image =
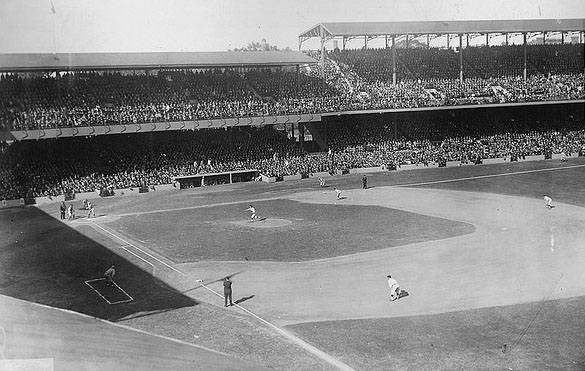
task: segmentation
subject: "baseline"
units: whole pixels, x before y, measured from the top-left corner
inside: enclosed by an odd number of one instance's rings
[[[118,236],[97,223],[91,224],[126,244],[126,246],[130,246],[163,265],[175,272],[184,276],[187,277],[184,273],[178,270],[167,263],[147,252],[128,241],[123,238]],[[154,264],[136,254],[123,246],[118,246],[128,252],[137,257],[141,260],[154,267]]]
[[[233,305],[237,307],[249,315],[272,328],[285,337],[321,359],[343,371],[356,371],[348,365],[333,357],[285,330],[273,324],[238,304],[234,303]],[[197,280],[200,286],[206,289],[218,297],[222,298],[224,296],[205,285],[201,280]]]

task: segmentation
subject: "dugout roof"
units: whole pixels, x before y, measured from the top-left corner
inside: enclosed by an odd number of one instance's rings
[[[301,42],[313,37],[323,37],[327,38],[340,37],[398,35],[457,34],[513,33],[534,32],[572,32],[585,30],[585,19],[528,19],[526,20],[499,20],[433,21],[413,22],[409,21],[397,22],[323,22],[316,25],[299,35]],[[323,35],[320,34],[323,29]]]
[[[13,54],[0,54],[0,72],[48,71],[93,70],[104,70],[108,69],[131,70],[169,68],[198,68],[287,66],[316,63],[316,60],[298,51],[248,51],[244,52],[169,52],[131,53],[75,53]]]

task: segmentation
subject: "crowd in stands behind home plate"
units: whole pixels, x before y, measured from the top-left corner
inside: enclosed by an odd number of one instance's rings
[[[585,131],[579,119],[566,117],[566,121],[551,125],[541,123],[530,130],[520,122],[516,128],[510,125],[485,125],[484,133],[475,131],[473,135],[454,135],[436,139],[436,130],[401,131],[409,137],[396,137],[387,125],[322,124],[319,130],[326,130],[330,151],[307,153],[290,135],[290,131],[282,132],[269,125],[263,128],[243,127],[228,129],[212,129],[119,135],[108,135],[84,138],[65,138],[18,142],[0,145],[0,199],[17,199],[23,197],[55,196],[59,194],[171,184],[175,176],[249,169],[257,169],[266,176],[281,176],[368,167],[385,166],[389,168],[406,164],[426,165],[447,161],[474,162],[478,159],[506,157],[510,158],[551,153],[572,153],[585,151]]]

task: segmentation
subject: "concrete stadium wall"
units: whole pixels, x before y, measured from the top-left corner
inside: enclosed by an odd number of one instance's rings
[[[312,173],[308,176],[311,178],[327,177],[331,177],[331,174],[328,172],[319,172],[315,173]]]
[[[420,169],[433,168],[439,167],[437,166],[439,165],[429,163],[428,166],[423,165],[425,164],[419,163],[421,164],[409,164],[398,166],[397,167],[397,171],[404,171]]]
[[[534,156],[525,156],[527,157],[523,160],[526,161],[541,161],[545,159],[544,156],[545,155],[536,155]]]
[[[261,180],[264,182],[271,183],[275,183],[276,181],[276,177],[270,177],[263,175],[261,175]]]
[[[446,167],[453,167],[468,166],[473,165],[475,164],[471,162],[463,163],[459,162],[461,161],[449,161],[446,163]]]
[[[299,180],[301,179],[301,175],[299,174],[295,174],[297,175],[284,176],[283,179],[285,181]]]
[[[495,164],[507,162],[510,162],[510,160],[505,158],[487,158],[489,159],[484,159],[482,160],[482,164]]]
[[[380,166],[378,167],[374,167],[358,168],[350,169],[349,172],[351,174],[360,174],[369,173],[382,172],[386,170]]]

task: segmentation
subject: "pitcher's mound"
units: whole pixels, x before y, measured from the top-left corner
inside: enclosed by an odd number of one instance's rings
[[[290,220],[284,219],[267,218],[264,218],[253,221],[248,220],[236,221],[232,223],[242,226],[257,228],[271,228],[280,227],[288,225],[292,223]]]

